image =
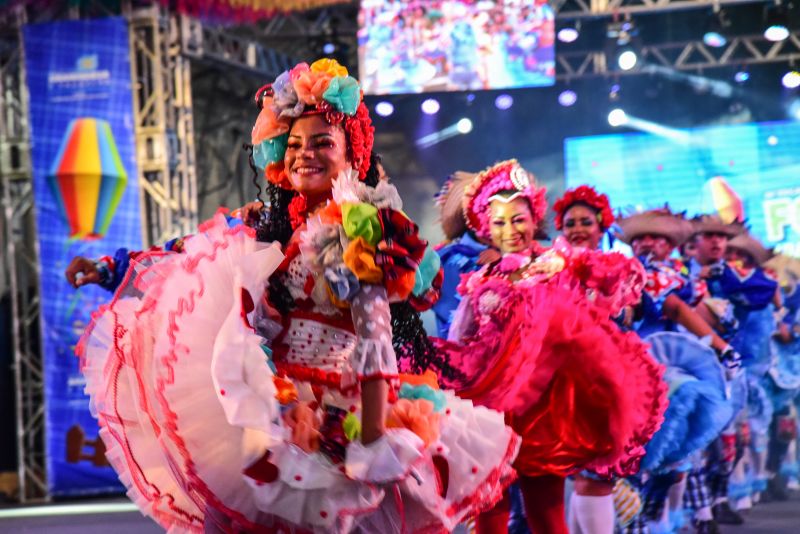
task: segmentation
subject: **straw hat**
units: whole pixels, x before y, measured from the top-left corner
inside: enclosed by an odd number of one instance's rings
[[[467,229],[466,221],[464,217],[462,203],[466,186],[477,176],[477,174],[463,171],[457,171],[450,176],[437,196],[437,203],[440,213],[440,223],[446,239],[451,240],[455,239],[464,234]]]
[[[800,259],[783,254],[777,254],[764,263],[763,267],[774,271],[777,275],[779,282],[782,287],[794,287],[800,279]]]
[[[745,232],[745,228],[743,224],[739,222],[726,223],[717,215],[710,215],[706,214],[694,217],[691,221],[693,229],[692,235],[695,235],[708,232],[713,233],[726,234],[730,239]]]
[[[774,256],[774,251],[765,247],[760,241],[748,233],[743,233],[734,237],[728,242],[727,247],[743,251],[753,258],[756,263],[760,266],[769,260]]]
[[[647,234],[665,236],[675,247],[683,244],[692,234],[692,224],[681,215],[675,214],[665,208],[663,209],[653,210],[617,218],[617,225],[620,230],[615,236],[628,245],[637,237]]]

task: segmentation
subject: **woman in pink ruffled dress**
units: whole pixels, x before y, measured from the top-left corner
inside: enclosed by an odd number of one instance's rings
[[[636,473],[645,445],[661,424],[666,404],[666,391],[661,381],[662,367],[650,357],[645,346],[635,334],[624,333],[609,319],[638,300],[644,279],[640,270],[624,256],[573,247],[559,239],[549,250],[535,243],[533,236],[546,211],[544,191],[514,159],[484,169],[469,185],[464,200],[465,215],[470,228],[481,238],[489,239],[502,253],[501,259],[464,278],[459,292],[464,296],[449,332],[450,341],[438,345],[463,376],[452,383],[461,397],[506,413],[508,422],[523,439],[516,465],[529,524],[533,532],[567,533],[564,508],[564,477],[588,468],[603,477]],[[478,532],[500,532],[508,520],[508,499],[504,499],[495,509],[478,517]]]
[[[253,161],[269,178],[270,210],[266,223],[257,232],[243,225],[230,228],[221,215],[204,224],[198,234],[186,239],[183,254],[156,252],[138,256],[111,304],[98,311],[78,350],[110,459],[140,509],[169,531],[284,532],[442,532],[497,502],[511,480],[520,438],[504,423],[503,415],[441,390],[433,374],[399,375],[396,358],[411,358],[419,369],[434,357],[415,310],[431,305],[440,282],[438,257],[418,235],[417,226],[404,215],[398,192],[369,164],[374,132],[357,81],[333,60],[322,60],[287,71],[255,96],[261,110],[253,132]]]

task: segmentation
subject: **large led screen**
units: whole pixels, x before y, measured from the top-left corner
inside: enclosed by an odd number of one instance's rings
[[[567,139],[565,143],[566,185],[572,187],[582,184],[591,184],[609,195],[614,207],[645,209],[662,206],[667,202],[675,210],[687,210],[689,215],[714,212],[730,217],[740,211],[754,233],[768,245],[791,255],[800,256],[800,123],[789,121],[680,130],[665,130],[663,135],[631,133]]]
[[[554,33],[554,11],[544,0],[497,0],[491,1],[451,0],[395,1],[363,0],[359,16],[359,57],[360,79],[367,94],[386,94],[516,88],[553,85],[555,72]]]

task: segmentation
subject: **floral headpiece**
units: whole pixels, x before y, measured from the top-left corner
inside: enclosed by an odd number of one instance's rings
[[[311,65],[301,63],[278,76],[273,83],[263,86],[255,95],[256,103],[261,110],[252,131],[253,156],[256,166],[265,170],[267,178],[270,182],[286,189],[291,189],[283,164],[291,122],[304,115],[321,114],[329,124],[343,124],[348,140],[348,156],[361,181],[365,178],[370,164],[370,156],[374,140],[374,130],[358,81],[349,75],[347,69],[332,59],[319,59]]]
[[[544,217],[547,209],[544,188],[537,186],[533,175],[524,170],[514,158],[496,164],[479,173],[472,182],[467,185],[463,201],[464,214],[468,227],[479,237],[490,238],[489,219],[489,207],[491,202],[496,199],[498,194],[505,191],[512,191],[516,192],[507,201],[517,198],[524,198],[529,202],[534,222],[539,223]]]
[[[607,195],[598,193],[593,187],[586,185],[581,186],[566,191],[564,195],[554,203],[553,208],[556,214],[555,223],[556,230],[562,230],[563,226],[563,219],[567,210],[575,204],[585,204],[598,212],[598,222],[601,228],[605,231],[612,225],[615,219],[610,204],[609,199]]]

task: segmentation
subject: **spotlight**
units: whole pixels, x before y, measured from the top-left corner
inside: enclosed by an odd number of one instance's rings
[[[778,2],[772,7],[766,9],[765,24],[765,28],[763,34],[766,39],[773,42],[783,41],[789,37],[788,20],[788,16],[785,7]]]
[[[617,59],[618,67],[624,71],[628,71],[633,69],[636,65],[638,61],[638,55],[632,50],[628,49],[623,51],[618,55]]]
[[[749,80],[750,76],[749,72],[745,70],[741,70],[737,72],[736,72],[734,76],[734,80],[738,83],[744,83]]]
[[[394,110],[394,105],[387,101],[380,101],[375,106],[375,112],[379,115],[384,117],[388,117],[392,114]]]
[[[558,101],[560,105],[565,107],[569,107],[575,104],[577,100],[577,96],[575,92],[571,90],[565,90],[560,93],[558,97]]]
[[[473,103],[476,97],[474,93],[468,93],[466,96],[467,103],[469,104]]]
[[[457,122],[456,127],[457,131],[462,134],[467,134],[471,132],[473,128],[473,122],[468,118],[462,118]]]
[[[782,84],[785,88],[790,89],[795,89],[800,87],[800,72],[796,71],[790,71],[785,74],[782,78]]]
[[[431,115],[436,114],[440,109],[440,105],[437,100],[432,98],[428,98],[422,102],[421,106],[421,110],[426,114]]]
[[[573,26],[567,26],[559,30],[557,34],[558,40],[565,43],[571,43],[577,40],[579,36],[579,29],[577,25]]]
[[[322,49],[324,54],[328,55],[333,54],[336,50],[336,46],[333,42],[328,42],[323,45]]]
[[[788,105],[788,116],[794,120],[800,121],[800,99],[795,99]]]
[[[708,20],[706,30],[703,36],[703,42],[708,46],[718,48],[727,45],[727,40],[724,34],[724,30],[729,24],[722,11],[718,11],[711,14]]]
[[[627,116],[624,110],[617,108],[611,111],[608,116],[608,123],[613,127],[618,127],[623,125],[627,123]]]
[[[777,146],[779,142],[778,138],[774,135],[770,135],[767,139],[767,144],[770,146]]]
[[[508,94],[501,94],[496,97],[495,101],[495,105],[497,109],[502,110],[507,110],[513,106],[513,97]]]

